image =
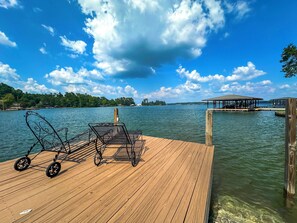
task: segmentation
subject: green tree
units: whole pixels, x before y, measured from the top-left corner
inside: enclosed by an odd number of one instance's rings
[[[134,99],[129,97],[130,98],[122,97],[120,98],[116,98],[115,101],[117,104],[118,105],[126,106],[135,105]]]
[[[6,93],[2,99],[2,103],[3,102],[5,107],[9,107],[14,103],[15,99],[14,95],[12,93],[8,93],[7,95]]]
[[[100,97],[99,100],[99,105],[104,106],[108,106],[109,104],[109,100],[108,99],[104,97]]]
[[[285,73],[285,77],[288,78],[289,76],[289,78],[294,76],[297,75],[297,49],[295,45],[291,44],[290,44],[285,48],[284,48],[280,62],[283,63],[282,66],[282,73],[283,71]]]
[[[146,98],[142,101],[141,105],[142,103],[142,106],[145,106],[149,104],[148,99]]]
[[[112,100],[109,100],[109,104],[107,105],[112,106],[117,106],[117,104],[115,100],[114,99],[110,99]]]
[[[3,83],[0,83],[0,98],[5,97],[3,96],[9,93],[13,93],[14,92],[14,88]]]
[[[74,93],[72,92],[68,93],[70,92],[66,92],[65,95],[66,103],[66,107],[79,107],[80,104],[78,96]]]
[[[142,106],[146,106],[161,105],[166,105],[166,103],[167,102],[158,100],[154,101],[148,101],[147,97],[146,100],[145,98],[142,102]]]
[[[23,93],[20,89],[17,89],[12,92],[12,93],[14,96],[16,100],[17,103],[18,101],[18,100],[22,97]]]

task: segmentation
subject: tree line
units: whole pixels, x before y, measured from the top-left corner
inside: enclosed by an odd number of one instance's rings
[[[167,102],[158,100],[154,101],[148,101],[147,97],[146,99],[143,100],[141,104],[143,105],[141,106],[145,106],[160,105],[166,105],[166,103]]]
[[[111,106],[116,106],[120,105],[127,106],[135,105],[134,99],[129,97],[123,97],[109,100],[105,97],[97,97],[86,94],[74,93],[70,92],[66,92],[65,94],[60,93],[40,94],[25,93],[19,89],[15,89],[12,87],[3,83],[0,83],[0,101],[1,109],[6,109],[12,106],[17,104],[20,108],[29,108],[33,107],[37,108],[56,107],[88,107]]]

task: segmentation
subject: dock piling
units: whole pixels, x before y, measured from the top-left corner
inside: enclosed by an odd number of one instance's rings
[[[118,108],[115,108],[114,111],[114,122],[115,124],[118,123],[119,119],[119,115]]]
[[[212,140],[213,136],[213,130],[212,132],[213,124],[213,111],[208,109],[206,112],[206,124],[205,135],[206,133],[205,138],[205,142],[207,146],[212,146],[213,144]]]
[[[295,194],[295,188],[296,166],[296,99],[290,98],[287,101],[286,107],[285,136],[285,182],[284,187],[285,193],[287,198],[292,198]]]

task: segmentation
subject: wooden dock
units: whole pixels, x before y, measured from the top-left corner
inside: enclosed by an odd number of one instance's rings
[[[232,109],[220,108],[212,108],[207,110],[209,110],[217,112],[246,112],[253,111],[251,112],[256,111],[285,111],[285,108],[263,108],[259,107],[259,108],[252,109],[244,108],[236,108]]]
[[[0,163],[0,222],[140,222],[207,222],[212,182],[212,168],[214,152],[214,147],[195,143],[145,136],[146,148],[141,160],[135,168],[127,161],[115,161],[109,160],[115,151],[107,150],[104,156],[109,162],[98,167],[93,164],[94,144],[78,153],[72,154],[67,161],[62,163],[62,170],[57,177],[51,179],[45,176],[45,170],[51,161],[54,154],[45,152],[32,161],[32,167],[22,172],[18,172],[13,169],[14,160]],[[28,214],[19,214],[28,209]]]

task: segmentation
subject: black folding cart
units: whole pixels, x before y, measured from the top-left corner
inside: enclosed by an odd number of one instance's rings
[[[45,151],[57,153],[54,157],[53,162],[47,167],[46,171],[46,175],[51,178],[57,176],[61,169],[61,163],[71,154],[87,146],[92,142],[95,142],[97,138],[95,134],[89,129],[69,139],[67,137],[68,129],[64,128],[57,130],[42,116],[36,112],[32,111],[28,111],[25,115],[26,123],[29,128],[37,140],[30,148],[25,156],[17,160],[14,165],[15,170],[20,171],[26,170],[30,165],[32,160],[36,158],[41,152]],[[28,157],[33,149],[38,143],[41,147],[41,150],[31,158]],[[59,157],[60,153],[64,153],[64,156],[60,156]],[[57,159],[61,159],[60,163]]]

